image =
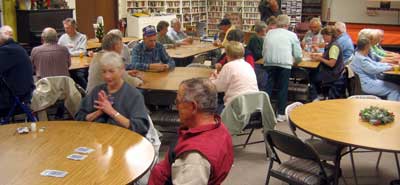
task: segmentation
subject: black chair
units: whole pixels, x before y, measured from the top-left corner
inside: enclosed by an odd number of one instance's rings
[[[306,185],[314,185],[335,184],[340,173],[340,168],[334,166],[322,161],[317,153],[310,145],[304,143],[296,137],[276,130],[269,130],[265,135],[265,140],[267,141],[272,153],[265,184],[268,185],[271,176],[291,184]],[[290,160],[283,162],[280,159],[275,149],[276,149],[293,157]],[[278,168],[274,168],[274,162],[279,164]]]
[[[237,136],[248,135],[244,144],[233,145],[235,146],[233,147],[243,146],[245,149],[248,144],[255,144],[264,142],[264,140],[249,142],[250,139],[255,129],[259,129],[263,128],[261,112],[258,111],[251,114],[249,122],[243,130],[245,131],[247,130],[251,130],[248,132],[246,132],[238,134]]]

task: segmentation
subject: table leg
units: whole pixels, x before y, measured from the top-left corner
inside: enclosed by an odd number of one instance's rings
[[[400,179],[400,168],[399,161],[397,153],[394,153],[396,162],[397,169],[399,177]]]

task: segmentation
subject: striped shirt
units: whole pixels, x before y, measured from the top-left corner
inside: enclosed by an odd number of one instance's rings
[[[31,59],[35,72],[36,70],[36,75],[39,79],[44,78],[50,76],[69,76],[69,68],[71,64],[71,58],[67,48],[63,46],[56,44],[43,44],[43,45],[33,48],[31,55]]]

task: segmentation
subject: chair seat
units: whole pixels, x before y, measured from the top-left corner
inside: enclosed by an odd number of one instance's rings
[[[336,157],[337,153],[337,152],[343,146],[333,144],[325,140],[317,139],[308,139],[304,141],[313,147],[315,151],[317,151],[318,154],[321,160],[332,161],[334,161]]]
[[[275,169],[271,169],[272,172],[292,180],[297,182],[301,182],[303,184],[314,185],[318,185],[323,184],[325,183],[321,182],[320,169],[319,165],[315,162],[314,161],[295,158],[294,158],[290,160],[282,163],[275,171]],[[332,179],[334,174],[334,166],[326,163],[323,163],[324,167],[324,169],[327,174],[328,179]]]

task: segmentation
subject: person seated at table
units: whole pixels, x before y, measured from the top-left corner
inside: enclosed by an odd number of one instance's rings
[[[31,101],[33,91],[35,87],[33,79],[33,70],[31,62],[26,50],[13,40],[7,32],[7,28],[1,27],[0,30],[0,117],[5,116],[10,110],[14,103],[14,96],[17,96],[23,104],[24,103],[29,104]],[[2,84],[4,80],[6,84]],[[8,89],[6,85],[8,85],[10,89]],[[11,88],[13,92],[9,92]]]
[[[325,47],[325,43],[321,33],[322,25],[320,18],[316,17],[310,20],[309,29],[309,31],[307,31],[302,41],[302,47],[306,49],[306,50],[310,50],[310,49],[315,52],[318,51],[319,51],[320,48],[324,48]],[[310,48],[305,48],[307,47],[312,47]]]
[[[149,181],[149,185],[180,184],[207,185],[205,184],[219,185],[225,180],[232,166],[234,157],[232,146],[232,140],[229,132],[222,122],[220,117],[215,114],[217,106],[217,88],[208,79],[198,78],[193,78],[182,82],[179,87],[176,99],[176,104],[179,114],[181,125],[178,132],[178,138],[175,147],[169,148],[164,160],[158,163],[152,170]]]
[[[121,52],[121,55],[123,59],[125,65],[126,65],[130,64],[131,60],[130,50],[128,46],[126,45],[128,44],[122,43],[123,44],[123,48]],[[110,30],[107,34],[115,34],[122,38],[123,38],[123,36],[122,32],[118,29],[114,29]]]
[[[267,29],[267,25],[262,21],[257,21],[254,28],[256,34],[251,35],[251,36],[249,39],[249,41],[246,47],[253,55],[255,61],[262,59],[262,51],[264,39],[265,35],[266,37]]]
[[[182,31],[181,28],[181,22],[176,18],[175,18],[171,20],[171,27],[168,31],[167,35],[176,43],[180,45],[189,45],[193,43],[193,39],[187,36],[187,34]]]
[[[381,56],[372,49],[372,46],[379,42],[375,34],[375,29],[362,29],[358,34],[358,39],[365,38],[366,38],[370,41],[371,45],[371,47],[370,51],[369,56],[373,61],[380,62],[386,62],[390,63],[393,62],[391,58]]]
[[[225,107],[232,100],[237,96],[249,92],[256,92],[259,90],[257,84],[257,80],[255,72],[251,65],[243,59],[245,50],[241,42],[234,41],[228,41],[226,47],[226,54],[227,62],[219,73],[212,73],[210,79],[216,86],[219,92],[225,92],[224,101]],[[222,112],[223,106],[218,107],[218,112]]]
[[[85,54],[86,53],[87,41],[87,36],[77,31],[77,26],[76,21],[72,18],[66,18],[63,22],[65,33],[59,38],[58,43],[59,45],[67,47],[71,56],[80,56]],[[71,76],[74,80],[76,82],[82,87],[85,88],[87,87],[87,75],[88,77],[87,69],[77,69],[72,71],[71,72]]]
[[[175,48],[175,46],[177,46],[176,42],[173,40],[167,35],[169,24],[167,21],[160,21],[157,25],[157,42],[161,43],[166,48]]]
[[[122,53],[121,52],[123,47],[122,42],[122,38],[120,35],[112,33],[107,33],[104,37],[102,41],[102,50],[96,53],[90,63],[89,70],[88,82],[87,91],[89,93],[97,86],[101,84],[106,83],[105,82],[102,76],[101,63],[101,59],[103,55],[109,52],[115,52],[118,54]],[[137,87],[138,86],[142,83],[142,80],[135,76],[139,72],[135,70],[130,70],[132,71],[124,71],[122,77],[125,82],[133,87]]]
[[[149,123],[143,96],[136,88],[129,85],[123,80],[124,71],[125,71],[121,56],[117,53],[113,52],[108,52],[104,54],[100,60],[100,64],[103,78],[106,83],[97,86],[82,100],[80,108],[75,117],[76,120],[93,122],[107,123],[120,126],[135,131],[145,137],[149,127]]]
[[[49,27],[44,29],[41,35],[42,40],[43,44],[34,48],[31,53],[31,60],[38,79],[44,78],[50,76],[69,76],[69,68],[71,65],[71,59],[70,54],[67,48],[63,46],[57,44],[57,33],[55,29]]]
[[[342,22],[336,22],[334,26],[339,35],[337,39],[337,42],[342,49],[343,55],[343,60],[345,64],[349,64],[352,56],[353,56],[354,52],[354,46],[352,41],[350,37],[347,33],[346,26],[346,24]]]
[[[321,62],[320,66],[319,71],[316,75],[311,77],[311,86],[310,95],[312,100],[316,100],[317,96],[317,90],[321,85],[324,97],[330,99],[343,98],[345,95],[345,78],[343,74],[344,72],[344,66],[342,49],[341,48],[337,41],[338,34],[334,26],[328,26],[322,29],[321,33],[325,42],[327,42],[325,49],[323,54],[319,53],[315,53],[311,54],[311,58]]]
[[[397,53],[386,51],[380,46],[380,43],[383,41],[384,31],[380,29],[373,29],[371,32],[371,46],[372,44],[371,51],[374,53],[378,56],[383,58],[388,62],[393,63],[397,63],[398,60],[400,60],[400,55]]]
[[[387,98],[389,100],[400,101],[400,86],[389,82],[378,79],[377,75],[385,71],[393,70],[393,66],[391,64],[378,62],[372,60],[368,55],[371,48],[371,44],[368,38],[360,38],[357,42],[357,49],[354,57],[350,65],[351,69],[359,76],[362,90],[365,93]]]
[[[223,18],[225,19],[222,19],[218,26],[218,27],[220,31],[219,36],[217,40],[215,40],[213,44],[216,46],[220,46],[225,47],[228,41],[227,39],[227,35],[228,35],[230,31],[235,29],[235,26],[231,24],[231,21],[227,18]]]
[[[239,29],[233,29],[228,33],[227,38],[226,36],[227,41],[234,41],[238,42],[243,43],[244,32]],[[217,70],[217,72],[220,72],[223,66],[228,62],[227,59],[226,53],[225,53],[223,54],[222,54],[215,65],[215,67]],[[254,58],[252,52],[247,49],[245,49],[244,56],[244,60],[248,63],[254,68]]]
[[[58,43],[60,45],[67,47],[72,57],[73,56],[79,56],[83,53],[86,53],[87,41],[87,36],[77,31],[77,26],[76,21],[72,18],[66,18],[63,22],[65,33],[59,38]]]
[[[267,27],[267,33],[268,31],[269,30],[277,28],[277,18],[274,16],[269,17],[266,21],[265,20]]]
[[[155,27],[150,25],[143,28],[143,41],[135,46],[132,50],[132,59],[131,64],[127,65],[126,69],[135,69],[145,71],[150,71],[161,72],[170,70],[174,69],[175,65],[174,61],[168,54],[162,44],[157,42],[157,39]]]

